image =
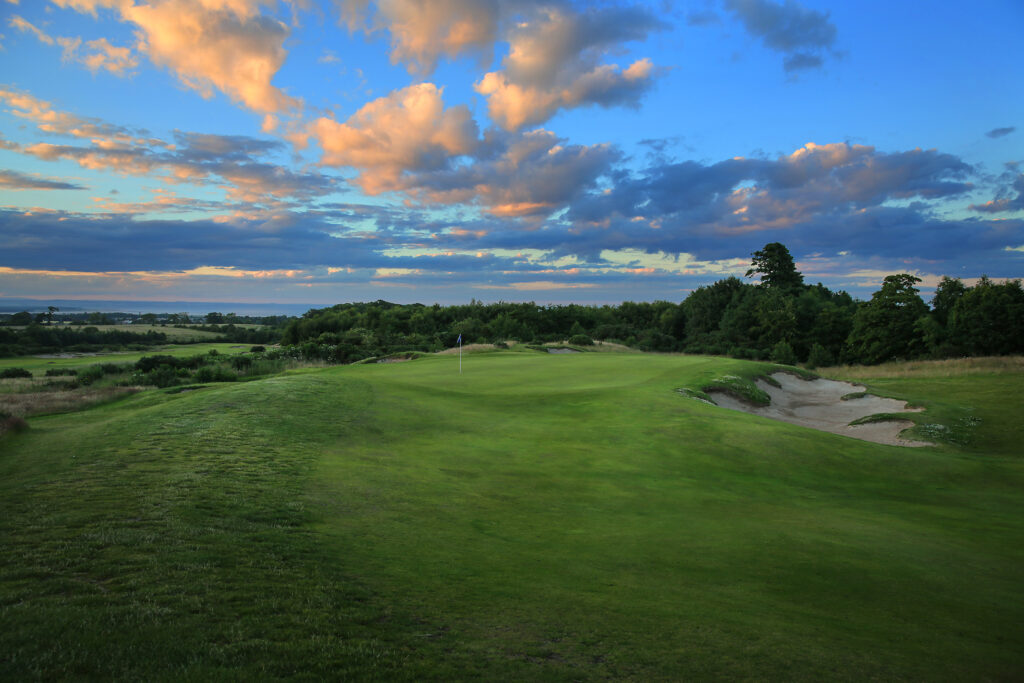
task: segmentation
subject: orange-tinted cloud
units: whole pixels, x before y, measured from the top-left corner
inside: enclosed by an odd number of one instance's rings
[[[436,170],[445,166],[450,158],[470,153],[477,144],[477,128],[468,109],[463,105],[444,109],[441,89],[428,82],[410,86],[368,103],[343,123],[324,117],[317,119],[308,131],[320,144],[323,151],[322,165],[351,167],[361,171],[355,182],[366,192],[372,194],[404,188],[403,176],[406,172]]]
[[[487,73],[475,86],[476,91],[487,97],[489,115],[498,126],[511,131],[546,121],[560,109],[593,104],[607,107],[617,105],[635,106],[642,95],[653,83],[655,68],[648,58],[637,60],[626,69],[600,62],[604,55],[626,41],[640,39],[659,24],[645,13],[634,10],[593,10],[580,14],[552,7],[539,12],[532,20],[518,23],[509,36],[510,52],[502,62],[503,70]]]
[[[197,91],[204,97],[211,97],[215,89],[227,94],[231,99],[261,113],[276,113],[296,107],[299,102],[271,84],[271,80],[283,64],[287,54],[282,44],[289,34],[287,26],[280,21],[258,14],[259,3],[240,0],[165,0],[155,3],[121,8],[123,17],[141,27],[139,50],[147,54],[154,63],[171,69],[185,85]]]
[[[431,73],[441,55],[453,58],[467,51],[484,51],[494,44],[498,30],[500,3],[496,0],[382,0],[376,3],[376,14],[370,19],[367,15],[368,3],[364,0],[349,1],[340,3],[342,22],[348,24],[350,29],[388,30],[391,37],[391,63],[405,63],[411,72],[423,74]]]
[[[154,64],[171,69],[185,85],[208,98],[217,90],[252,110],[265,114],[278,113],[297,108],[301,102],[270,83],[288,56],[283,44],[290,32],[284,23],[261,13],[261,6],[277,4],[267,0],[156,0],[137,4],[131,0],[54,0],[55,4],[95,15],[98,8],[109,8],[118,12],[122,20],[133,23],[139,28],[137,49],[148,56]],[[104,68],[120,75],[135,68],[130,53],[102,39],[86,43],[95,51],[81,60],[92,69]]]

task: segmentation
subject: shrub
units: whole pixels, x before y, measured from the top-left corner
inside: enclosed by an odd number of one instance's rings
[[[147,382],[160,388],[164,388],[176,385],[178,382],[177,372],[175,368],[167,365],[160,365],[146,374],[146,378]]]
[[[244,356],[240,355],[231,357],[230,360],[231,365],[237,370],[247,369],[253,365],[253,358],[250,356]]]
[[[812,347],[807,362],[807,367],[813,368],[833,365],[835,361],[834,357],[825,347],[816,342]]]
[[[177,367],[178,363],[177,359],[169,355],[157,355],[153,356],[145,356],[141,358],[136,362],[135,367],[138,370],[147,373],[161,366],[169,366],[173,368]]]
[[[92,365],[85,368],[78,373],[78,383],[84,386],[87,386],[102,378],[104,374],[102,367],[98,365]]]
[[[775,363],[790,365],[795,365],[796,361],[796,356],[791,346],[785,341],[781,339],[772,349],[770,360]]]
[[[584,334],[577,334],[570,337],[569,343],[573,345],[589,346],[594,344],[593,340],[588,336]]]
[[[32,378],[33,376],[31,372],[25,369],[16,367],[7,368],[0,372],[0,379],[23,378]]]
[[[221,366],[203,366],[197,370],[194,376],[194,380],[198,382],[230,382],[236,381],[238,376]]]
[[[60,376],[76,376],[79,372],[77,370],[68,368],[54,368],[46,370],[45,376],[49,377]]]
[[[20,416],[7,415],[4,413],[0,413],[0,435],[8,432],[15,433],[23,432],[29,428],[28,423]]]
[[[265,347],[261,345],[256,345],[251,347],[250,352],[253,353],[262,353],[266,351]]]

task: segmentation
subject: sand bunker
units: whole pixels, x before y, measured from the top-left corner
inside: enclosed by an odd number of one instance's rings
[[[915,424],[908,420],[894,420],[851,426],[850,422],[872,415],[883,413],[918,412],[922,409],[907,408],[906,402],[869,395],[843,400],[842,396],[865,391],[863,385],[824,379],[804,380],[789,373],[779,372],[771,376],[781,385],[777,387],[758,379],[756,385],[770,396],[772,402],[767,406],[755,406],[722,391],[709,391],[715,403],[719,406],[877,443],[904,446],[927,446],[933,444],[899,438],[899,433]]]

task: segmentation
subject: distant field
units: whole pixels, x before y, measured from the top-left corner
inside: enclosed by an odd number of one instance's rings
[[[679,394],[726,375],[754,375],[765,366],[719,358],[622,353],[549,355],[532,352],[494,352],[463,357],[431,356],[408,362],[302,370],[264,380],[175,393],[151,391],[87,411],[30,420],[31,430],[0,439],[0,679],[57,678],[163,680],[306,678],[404,680],[1020,680],[1024,671],[1024,477],[1021,370],[973,369],[951,379],[922,373],[859,378],[871,390],[920,403],[919,426],[956,436],[933,447],[906,449],[863,442],[711,406]]]
[[[225,354],[232,354],[246,352],[251,348],[252,344],[227,343],[204,343],[155,346],[144,351],[117,352],[88,354],[50,354],[42,356],[24,356],[9,358],[0,358],[0,370],[9,367],[20,367],[30,371],[37,376],[43,376],[48,368],[80,368],[99,363],[133,363],[143,356],[162,355],[170,355],[178,357],[206,354],[213,350]]]

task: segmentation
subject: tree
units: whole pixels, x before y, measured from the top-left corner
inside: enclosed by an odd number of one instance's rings
[[[755,273],[760,273],[762,286],[773,289],[786,290],[797,290],[803,286],[803,277],[797,270],[792,256],[788,250],[783,244],[776,242],[767,244],[764,248],[752,254],[751,268],[746,271],[746,277],[752,277]]]
[[[932,302],[933,313],[937,322],[943,327],[947,326],[949,317],[958,302],[968,290],[960,279],[944,276],[937,287]]]
[[[49,324],[52,324],[53,320],[53,314],[61,309],[57,307],[52,305],[48,305],[47,310],[46,317]]]
[[[999,285],[983,275],[977,285],[968,289],[956,303],[950,315],[948,328],[950,343],[962,353],[969,355],[1001,355],[1021,352],[1024,348],[1024,291],[1019,280],[1007,281]]]
[[[920,278],[904,273],[885,277],[881,289],[873,294],[872,299],[859,307],[854,317],[852,330],[848,339],[846,352],[849,360],[870,364],[875,364],[898,358],[913,358],[925,351],[918,320],[928,315],[928,309],[914,285],[921,282]]]

